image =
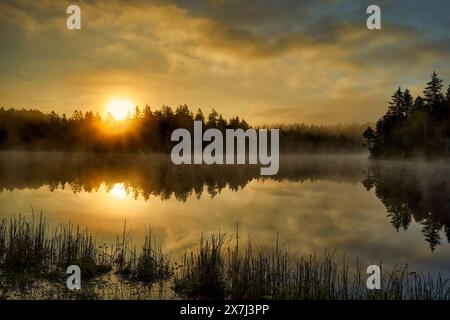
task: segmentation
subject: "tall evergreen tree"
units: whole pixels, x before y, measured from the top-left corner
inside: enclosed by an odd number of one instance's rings
[[[197,111],[197,112],[194,118],[195,121],[202,121],[203,124],[205,121],[203,113],[201,109],[199,108]]]
[[[427,82],[424,91],[424,98],[419,96],[414,100],[409,90],[405,89],[404,91],[399,87],[392,96],[392,100],[389,102],[388,111],[377,121],[375,133],[368,130],[364,133],[364,137],[367,141],[372,157],[401,157],[424,156],[428,158],[433,158],[445,156],[450,156],[450,86],[444,95],[442,90],[443,86],[443,80],[439,78],[436,72],[432,73],[430,81]]]
[[[389,102],[389,113],[391,113],[393,115],[398,115],[402,114],[402,107],[404,99],[403,94],[401,87],[399,87],[396,92],[392,95],[392,101]]]
[[[209,128],[213,128],[217,127],[219,115],[215,109],[213,108],[209,114],[208,116],[208,120],[206,126]]]
[[[442,101],[444,97],[442,91],[443,84],[443,80],[439,78],[436,72],[433,72],[433,73],[429,82],[427,82],[427,85],[424,91],[423,91],[425,99],[425,102],[432,112],[433,111],[434,111]]]
[[[404,94],[403,92],[403,97],[401,110],[405,118],[409,118],[410,116],[410,114],[413,108],[414,100],[408,89],[405,89]]]

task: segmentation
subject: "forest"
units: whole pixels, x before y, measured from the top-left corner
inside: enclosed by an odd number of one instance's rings
[[[49,113],[31,109],[0,108],[0,150],[53,151],[114,152],[142,152],[169,153],[174,144],[171,140],[171,133],[178,128],[187,128],[192,134],[194,120],[202,121],[204,129],[217,128],[223,132],[227,129],[247,129],[252,126],[238,116],[233,117],[227,120],[213,108],[206,116],[200,108],[194,115],[187,105],[182,105],[174,109],[166,105],[154,111],[147,105],[143,108],[136,106],[134,112],[125,119],[119,121],[108,115],[102,118],[99,114],[90,111],[84,112],[77,110],[69,117],[64,114],[60,115],[53,111]],[[367,125],[354,124],[350,125],[317,125],[293,124],[280,126],[280,152],[285,153],[317,153],[330,152],[337,153],[360,152],[364,151],[362,134]]]
[[[399,87],[392,96],[392,100],[389,103],[387,112],[377,121],[375,129],[368,127],[364,133],[365,138],[372,158],[411,158],[416,157],[430,159],[442,158],[450,156],[450,85],[444,93],[443,88],[443,81],[434,71],[423,92],[423,96],[418,96],[414,99],[408,89],[403,90]]]

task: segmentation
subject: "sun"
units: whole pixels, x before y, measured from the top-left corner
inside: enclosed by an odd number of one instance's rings
[[[119,120],[124,120],[127,116],[133,112],[133,108],[134,104],[131,100],[127,99],[111,99],[107,105],[107,111],[114,119]]]
[[[122,183],[117,183],[111,188],[112,189],[108,192],[116,198],[121,199],[125,198],[127,195],[126,189],[124,184]]]

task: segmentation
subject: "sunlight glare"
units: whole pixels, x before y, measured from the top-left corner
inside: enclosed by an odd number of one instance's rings
[[[123,183],[116,183],[113,187],[109,192],[112,195],[116,198],[121,199],[125,198],[127,195],[125,187]]]
[[[133,107],[134,105],[132,101],[127,99],[113,99],[108,103],[107,107],[107,111],[114,119],[119,120],[124,120],[127,116],[133,112]]]

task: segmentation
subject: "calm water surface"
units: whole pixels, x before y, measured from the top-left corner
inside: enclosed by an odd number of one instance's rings
[[[241,238],[249,237],[259,246],[270,248],[274,246],[278,232],[281,246],[299,254],[315,252],[320,256],[325,249],[337,249],[338,258],[345,253],[347,262],[351,263],[358,257],[362,264],[381,261],[385,265],[408,264],[417,269],[450,274],[450,247],[446,235],[450,236],[450,165],[439,163],[370,162],[365,155],[351,156],[286,156],[281,159],[280,171],[277,176],[266,178],[259,177],[259,168],[251,166],[174,166],[166,156],[87,155],[32,153],[5,153],[0,155],[0,216],[6,218],[15,213],[30,216],[33,208],[35,213],[42,211],[51,225],[70,221],[89,229],[101,242],[112,243],[121,232],[126,219],[129,236],[137,242],[141,242],[150,225],[166,250],[177,256],[198,244],[201,234],[224,232],[233,237],[238,224]]]

